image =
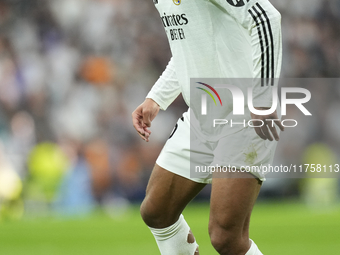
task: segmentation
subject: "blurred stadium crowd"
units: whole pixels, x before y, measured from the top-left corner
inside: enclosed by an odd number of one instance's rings
[[[140,201],[143,197],[146,184],[156,158],[177,119],[186,107],[180,97],[167,111],[160,114],[154,122],[151,143],[143,143],[135,133],[131,123],[131,113],[143,100],[148,91],[165,67],[171,55],[161,22],[151,0],[0,0],[0,211],[10,207],[15,208],[19,216],[23,211],[23,203],[27,211],[56,209],[63,212],[76,213],[90,211],[95,204],[125,203],[124,201]],[[271,0],[282,14],[284,55],[283,64],[283,77],[340,77],[340,2],[336,0]],[[286,138],[281,141],[276,161],[280,163],[302,163],[307,146],[317,143],[332,154],[333,160],[340,163],[340,102],[340,86],[322,86],[312,83],[308,88],[317,101],[316,118],[305,124],[302,132],[287,131]],[[268,184],[269,194],[284,195],[298,194],[296,180],[278,180]]]

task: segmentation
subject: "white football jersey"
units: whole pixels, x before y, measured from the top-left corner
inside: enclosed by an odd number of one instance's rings
[[[170,45],[172,57],[166,69],[148,94],[147,98],[151,98],[160,105],[161,109],[165,110],[175,99],[182,92],[185,101],[190,107],[190,78],[254,78],[262,81],[253,83],[253,89],[254,107],[272,107],[272,90],[277,84],[273,81],[280,76],[282,54],[281,33],[281,16],[268,0],[154,0],[155,6],[159,12],[161,21],[166,32]]]

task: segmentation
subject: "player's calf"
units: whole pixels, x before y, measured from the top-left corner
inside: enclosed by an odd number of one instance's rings
[[[181,213],[185,207],[205,185],[205,184],[196,183],[181,176],[172,173],[160,167],[156,164],[151,176],[147,189],[145,198],[141,206],[141,215],[144,221],[149,227],[154,236],[160,251],[162,255],[198,255],[198,246],[193,235],[190,230],[190,228]]]
[[[249,227],[251,212],[259,192],[261,186],[257,179],[250,174],[246,173],[240,173],[244,176],[235,175],[231,173],[227,178],[214,178],[212,182],[211,204],[210,209],[209,232],[212,244],[219,254],[224,255],[258,255],[263,254],[256,248],[258,247],[249,240]]]
[[[178,254],[193,255],[199,255],[198,246],[194,237],[190,229],[183,216],[174,211],[169,209],[165,211],[156,206],[147,198],[142,203],[140,212],[143,219],[146,224],[150,229],[156,240],[157,244],[162,255],[174,255]]]

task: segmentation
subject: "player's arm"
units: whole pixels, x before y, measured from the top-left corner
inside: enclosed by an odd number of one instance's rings
[[[253,86],[253,105],[256,110],[266,110],[272,108],[273,98],[273,90],[277,90],[277,85],[281,70],[282,52],[281,25],[281,15],[272,5],[268,0],[210,0],[214,3],[219,5],[243,27],[247,30],[251,38],[252,53],[253,61],[253,75],[254,79]],[[279,139],[277,132],[271,121],[265,126],[255,128],[256,133],[262,138],[272,141],[274,136],[275,140]],[[252,114],[252,119],[261,119],[266,123],[265,119],[278,119],[276,111],[267,115],[260,115]],[[280,121],[275,121],[276,125],[283,131],[284,129]]]
[[[165,70],[154,85],[148,94],[145,101],[140,105],[136,109],[132,114],[133,125],[141,138],[148,142],[151,134],[149,128],[153,119],[158,115],[159,109],[166,110],[167,108],[177,97],[180,94],[181,90],[180,86],[178,82],[175,70],[173,58],[171,58]]]

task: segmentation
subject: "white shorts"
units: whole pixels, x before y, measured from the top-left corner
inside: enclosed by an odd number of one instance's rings
[[[265,174],[261,170],[262,166],[267,166],[272,164],[277,143],[276,141],[270,141],[261,139],[255,132],[254,128],[247,127],[234,134],[226,136],[216,142],[204,142],[197,138],[192,132],[190,136],[190,122],[185,112],[182,118],[179,119],[174,129],[162,150],[156,162],[161,167],[169,171],[186,178],[199,183],[211,183],[212,179],[211,171],[207,171],[208,166],[214,166],[215,171],[222,171],[220,172],[239,170],[249,172],[250,170],[253,175],[262,181],[265,181]]]

